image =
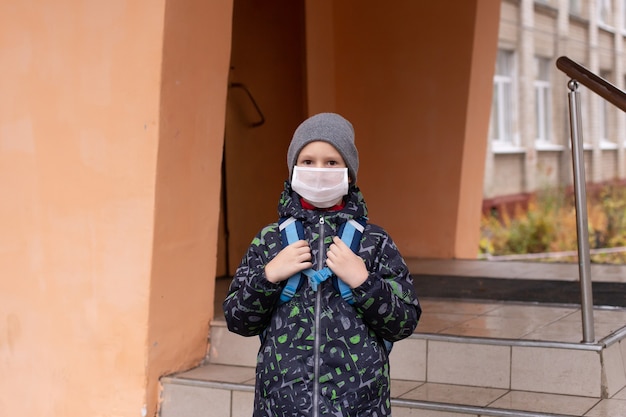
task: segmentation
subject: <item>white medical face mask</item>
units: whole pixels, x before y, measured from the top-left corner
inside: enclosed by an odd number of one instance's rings
[[[292,188],[305,200],[316,207],[321,208],[329,208],[338,203],[343,196],[347,194],[349,185],[347,168],[315,168],[294,166],[291,184]]]

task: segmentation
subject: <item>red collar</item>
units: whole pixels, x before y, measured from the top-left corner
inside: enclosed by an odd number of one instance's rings
[[[334,206],[327,208],[321,209],[314,206],[308,202],[301,198],[300,200],[301,204],[302,207],[307,210],[315,210],[334,211],[338,211],[342,210],[345,206],[345,202],[343,200],[338,204]]]

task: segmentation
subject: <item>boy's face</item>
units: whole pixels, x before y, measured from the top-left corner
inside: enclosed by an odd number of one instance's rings
[[[291,181],[292,188],[306,201],[317,208],[328,208],[339,204],[348,191],[350,181],[347,166],[338,150],[329,143],[322,141],[315,141],[309,143],[302,148],[298,156]]]
[[[314,168],[345,168],[346,165],[341,155],[333,145],[323,141],[315,141],[309,143],[303,147],[298,156],[296,163],[296,166]]]

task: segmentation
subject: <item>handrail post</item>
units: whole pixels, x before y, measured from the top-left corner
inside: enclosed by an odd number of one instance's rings
[[[583,338],[582,343],[595,343],[593,309],[593,298],[590,265],[587,206],[584,155],[582,132],[580,117],[580,102],[577,81],[573,79],[568,82],[569,93],[568,91],[572,153],[575,195],[579,274],[581,293],[581,303]]]

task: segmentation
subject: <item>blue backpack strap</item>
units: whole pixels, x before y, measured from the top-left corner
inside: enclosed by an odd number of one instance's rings
[[[304,238],[304,230],[301,222],[296,220],[293,216],[288,218],[282,218],[279,222],[279,230],[281,234],[281,238],[283,247],[289,246],[288,245]],[[296,273],[288,279],[285,286],[282,291],[278,304],[282,304],[288,302],[295,294],[301,285],[303,280],[301,273]]]
[[[348,246],[349,246],[354,253],[358,253],[359,248],[362,235],[366,222],[366,218],[361,218],[357,219],[352,219],[341,225],[338,231],[338,235],[343,242]],[[350,287],[340,279],[335,279],[337,288],[344,300],[350,304],[354,303],[353,293]]]
[[[338,231],[338,235],[345,244],[350,247],[353,252],[358,253],[360,245],[360,241],[366,224],[366,219],[362,218],[349,220],[341,225]]]
[[[367,219],[363,217],[362,218],[354,219],[348,221],[339,228],[338,235],[343,242],[352,249],[353,253],[358,253],[361,239],[366,223]],[[335,277],[336,286],[342,297],[346,302],[352,305],[355,302],[351,288],[339,278]],[[388,354],[391,352],[394,343],[383,338],[384,347]]]
[[[317,271],[309,269],[293,275],[287,281],[280,296],[279,303],[282,304],[287,302],[292,298],[303,283],[303,274],[308,277],[313,290],[316,290],[318,285],[333,275],[331,270],[327,267]],[[359,218],[358,220],[352,219],[342,224],[338,230],[338,234],[344,243],[351,248],[354,253],[358,252],[361,238],[366,222],[366,218]],[[283,247],[304,238],[304,232],[302,223],[293,217],[279,219],[279,228]],[[351,304],[354,302],[352,292],[349,286],[339,279],[335,279],[337,288],[344,300]]]
[[[308,277],[313,291],[317,291],[317,288],[321,282],[322,282],[333,276],[332,272],[329,267],[325,267],[320,270],[316,271],[310,268],[302,271],[302,273]]]

